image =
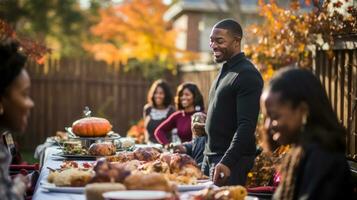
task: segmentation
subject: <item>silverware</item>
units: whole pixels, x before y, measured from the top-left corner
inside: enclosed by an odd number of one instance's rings
[[[47,170],[48,169],[53,172],[56,171],[56,170],[52,168],[47,166]]]

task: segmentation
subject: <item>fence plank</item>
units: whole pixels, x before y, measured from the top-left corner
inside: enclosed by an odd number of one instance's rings
[[[339,87],[340,94],[340,98],[339,96],[340,102],[340,108],[339,106],[340,112],[340,117],[341,123],[345,125],[344,114],[344,101],[345,77],[345,67],[344,63],[345,59],[345,55],[342,51],[341,57],[340,64],[339,62],[340,68],[340,89]]]
[[[347,98],[345,98],[347,101],[347,120],[346,118],[347,124],[347,129],[348,133],[351,133],[351,127],[352,123],[350,121],[352,110],[352,59],[353,61],[352,53],[354,52],[350,51],[351,52],[346,51],[346,52],[348,59],[347,61],[346,59],[347,75]],[[351,140],[351,134],[347,134],[347,142],[350,142]],[[350,150],[350,148],[348,148],[347,153],[351,153]]]

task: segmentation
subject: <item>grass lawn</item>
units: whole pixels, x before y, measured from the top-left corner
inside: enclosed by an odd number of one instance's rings
[[[39,160],[34,158],[34,152],[32,151],[21,151],[21,155],[24,162],[25,161],[30,164],[37,163],[39,163]]]

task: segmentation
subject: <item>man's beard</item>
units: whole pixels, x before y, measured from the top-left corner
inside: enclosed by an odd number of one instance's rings
[[[222,59],[216,59],[214,56],[214,59],[213,59],[215,63],[218,63],[216,64],[224,62],[226,60]]]

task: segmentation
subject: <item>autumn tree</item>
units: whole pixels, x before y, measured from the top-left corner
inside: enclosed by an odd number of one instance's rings
[[[20,36],[25,36],[41,42],[53,49],[53,56],[58,57],[78,57],[86,54],[82,46],[82,42],[91,40],[90,36],[86,30],[96,21],[97,11],[103,3],[105,6],[107,0],[89,0],[89,8],[82,8],[79,0],[25,0],[5,0],[0,2],[0,18],[6,21],[16,32]]]
[[[31,59],[35,61],[39,64],[43,64],[45,59],[45,56],[49,54],[51,50],[41,43],[36,41],[35,40],[23,37],[19,37],[10,24],[9,24],[5,21],[0,19],[0,42],[5,42],[9,40],[16,41],[20,46],[20,50],[25,54]]]
[[[261,9],[260,14],[265,20],[263,24],[255,25],[250,26],[247,32],[248,45],[243,46],[246,54],[251,57],[254,62],[258,64],[266,80],[270,77],[276,69],[292,64],[296,63],[301,67],[310,66],[311,54],[317,49],[331,50],[333,46],[334,40],[337,35],[346,34],[357,33],[357,23],[356,19],[357,15],[356,8],[351,0],[342,0],[333,2],[329,1],[325,1],[322,5],[317,1],[313,1],[315,7],[308,12],[300,10],[299,1],[293,1],[288,10],[278,6],[274,1],[266,4],[263,0],[259,0],[259,5]],[[311,3],[309,0],[306,0],[307,5]]]
[[[184,52],[180,52],[175,46],[175,40],[176,32],[170,28],[169,22],[164,21],[163,16],[167,9],[166,5],[162,3],[162,0],[123,0],[120,4],[107,7],[100,11],[100,22],[91,28],[91,33],[98,37],[98,42],[86,45],[87,50],[93,53],[96,59],[103,60],[109,63],[115,63],[120,66],[124,66],[128,69],[136,68],[140,68],[144,75],[154,76],[162,72],[163,69],[175,70],[176,59],[180,56],[185,56]]]

